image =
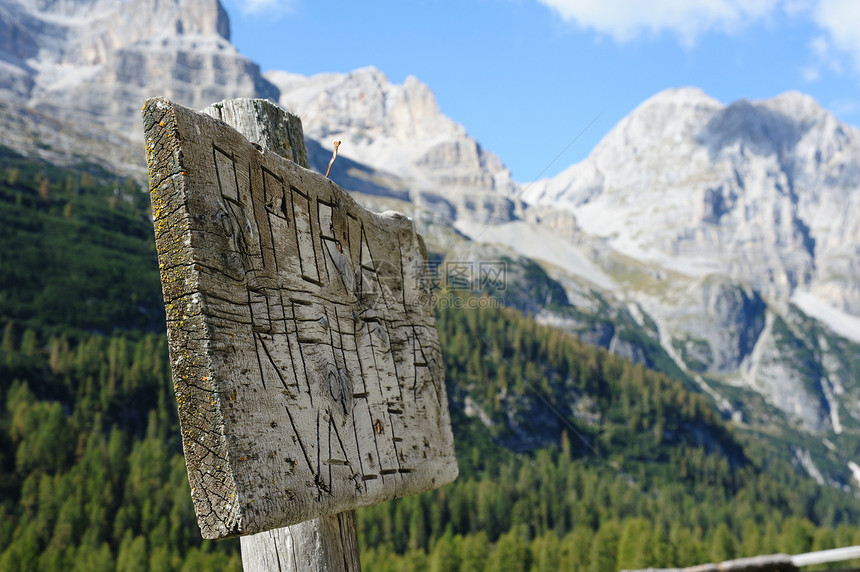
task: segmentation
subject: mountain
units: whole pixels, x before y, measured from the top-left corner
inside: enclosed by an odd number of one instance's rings
[[[512,195],[519,189],[497,155],[486,151],[459,125],[442,114],[430,89],[413,77],[401,85],[392,85],[381,71],[369,68],[346,74],[324,74],[309,78],[277,71],[262,77],[259,66],[240,54],[231,43],[227,14],[218,0],[39,0],[0,0],[0,92],[9,107],[0,111],[0,123],[10,126],[13,147],[61,161],[70,157],[105,160],[116,170],[131,173],[144,180],[143,163],[134,159],[135,153],[119,153],[116,148],[134,149],[126,144],[114,145],[111,154],[99,149],[99,132],[138,143],[140,136],[139,107],[147,97],[161,95],[198,110],[220,100],[238,97],[258,97],[274,100],[303,114],[311,165],[321,171],[327,166],[333,138],[346,140],[338,166],[343,184],[352,190],[406,199],[450,222],[460,217],[509,220],[513,215]],[[81,139],[66,135],[84,132]]]
[[[860,395],[857,374],[860,333],[860,193],[860,131],[839,122],[808,96],[792,92],[765,101],[722,104],[695,88],[663,91],[642,104],[608,133],[587,159],[550,180],[542,181],[524,191],[525,202],[571,214],[577,240],[601,244],[603,267],[620,264],[635,274],[613,282],[627,299],[656,319],[663,344],[685,369],[718,378],[721,383],[754,389],[810,431],[841,433],[848,418],[853,425],[860,419],[854,405]]]
[[[441,234],[441,241],[427,241],[453,261],[507,260],[513,277],[526,275],[537,281],[504,293],[507,301],[539,318],[631,359],[683,376],[711,396],[716,406],[740,425],[771,431],[776,419],[785,430],[814,436],[815,458],[834,463],[829,437],[854,435],[860,416],[853,404],[860,400],[858,349],[860,322],[857,301],[860,243],[858,208],[858,131],[837,121],[808,96],[792,92],[764,102],[740,101],[726,106],[696,88],[670,89],[648,100],[610,131],[587,159],[555,177],[522,188],[509,182],[508,172],[439,110],[428,88],[413,78],[393,86],[378,69],[367,68],[349,73],[305,77],[278,71],[265,74],[281,90],[281,104],[302,116],[307,132],[320,141],[343,140],[342,153],[373,171],[366,179],[397,181],[394,193],[382,187],[370,190],[378,207],[394,206],[415,216],[424,233]],[[560,287],[567,296],[537,299],[522,292],[548,292]],[[440,162],[423,160],[438,149],[470,149],[469,153],[442,153]],[[842,458],[839,481],[851,479],[846,458]],[[527,270],[525,261],[538,261],[543,277]],[[438,233],[439,226],[452,227],[458,234]],[[321,149],[320,166],[331,156]]]
[[[609,132],[586,160],[525,189],[507,184],[507,171],[480,157],[487,154],[438,109],[427,88],[412,78],[393,86],[378,69],[368,68],[349,73],[304,77],[277,71],[265,75],[281,89],[281,104],[301,114],[308,132],[320,141],[343,140],[342,151],[383,181],[397,180],[397,194],[378,187],[369,203],[378,208],[396,207],[415,217],[432,247],[452,261],[507,260],[513,288],[503,293],[506,303],[534,314],[539,321],[559,327],[625,357],[685,378],[711,397],[715,406],[740,427],[764,437],[776,435],[791,440],[798,467],[823,481],[849,483],[860,418],[860,314],[857,298],[860,270],[858,130],[840,123],[808,96],[792,92],[761,102],[739,101],[726,106],[695,88],[668,89],[645,102]],[[439,162],[425,163],[428,150],[441,148],[475,149],[474,154],[452,153]],[[448,175],[453,170],[470,173],[470,178]],[[321,149],[320,167],[331,155]]]
[[[807,292],[853,316],[860,316],[860,217],[858,189],[860,185],[860,131],[841,124],[808,96],[792,92],[761,102],[738,101],[726,107],[695,88],[664,91],[648,100],[614,128],[586,159],[555,178],[530,187],[523,198],[533,204],[548,204],[573,211],[584,233],[605,238],[613,249],[628,256],[691,276],[718,274],[745,280],[763,295],[779,300]]]
[[[398,187],[408,189],[407,193],[399,195],[426,210],[437,213],[449,222],[462,218],[483,222],[511,220],[514,216],[513,198],[519,190],[509,171],[495,154],[485,150],[459,125],[442,113],[430,88],[411,75],[402,85],[393,85],[381,71],[369,66],[346,74],[322,74],[310,77],[278,71],[268,72],[265,76],[280,89],[280,105],[301,115],[306,135],[328,145],[333,140],[345,141],[342,151],[345,156],[398,180]]]
[[[841,487],[852,481],[850,465],[860,448],[860,257],[857,129],[841,124],[809,97],[792,92],[767,101],[722,104],[695,88],[666,90],[645,102],[610,131],[587,159],[551,179],[522,188],[497,156],[481,147],[463,127],[442,113],[430,88],[413,77],[398,86],[374,68],[306,77],[277,70],[264,74],[229,42],[229,21],[218,0],[0,0],[0,143],[30,157],[40,157],[62,165],[96,163],[141,181],[146,177],[138,108],[147,96],[160,94],[197,109],[224,98],[247,96],[272,98],[302,117],[311,167],[323,173],[331,156],[331,140],[344,141],[330,176],[374,210],[397,209],[413,216],[435,259],[453,263],[504,262],[507,282],[487,294],[583,340],[683,380],[709,397],[717,410],[751,438],[769,440],[795,461],[796,469]]]
[[[142,132],[139,109],[148,96],[163,95],[190,107],[202,108],[218,100],[239,97],[278,98],[278,90],[260,75],[259,66],[240,54],[229,41],[230,29],[226,12],[217,0],[0,0],[0,95],[8,106],[1,113],[5,124],[17,124],[18,129],[8,136],[21,148],[45,156],[44,145],[55,148],[52,158],[62,160],[63,155],[109,161],[113,168],[143,176],[142,162],[132,157],[142,157]],[[135,153],[105,155],[96,134],[79,142],[72,136],[76,131],[104,134],[105,130]],[[35,131],[44,135],[37,146],[27,135]],[[56,129],[42,129],[45,122],[56,124]]]

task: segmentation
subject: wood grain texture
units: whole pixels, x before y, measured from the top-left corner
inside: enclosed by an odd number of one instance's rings
[[[217,538],[256,533],[435,488],[453,481],[457,474],[439,343],[427,283],[420,275],[426,267],[426,251],[410,220],[396,213],[372,214],[361,207],[334,183],[271,152],[261,151],[225,123],[159,98],[148,100],[143,111],[157,248],[168,321],[168,341],[192,498],[204,538]]]
[[[244,572],[265,572],[271,570],[282,572],[317,571],[360,571],[360,565],[354,509],[332,516],[323,516],[292,525],[241,537],[241,549]],[[303,128],[299,118],[267,100],[241,98],[222,101],[206,108],[202,112],[225,122],[262,150],[271,151],[304,167],[309,167],[304,144]]]
[[[300,524],[242,537],[241,545],[243,568],[244,572],[278,570],[276,571],[329,572],[339,571],[348,572],[360,572],[360,566],[354,510],[334,515],[324,516]]]
[[[216,103],[202,110],[203,113],[219,119],[234,128],[252,144],[264,150],[273,152],[305,168],[309,168],[301,121],[296,115],[287,112],[265,99],[237,98]]]

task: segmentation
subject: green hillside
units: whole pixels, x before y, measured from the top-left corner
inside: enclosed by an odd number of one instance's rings
[[[436,491],[373,506],[357,512],[363,563],[366,570],[613,570],[623,567],[684,565],[757,553],[802,551],[856,543],[860,503],[853,496],[797,476],[795,469],[770,449],[734,431],[710,407],[706,399],[668,376],[634,365],[511,310],[441,310],[438,322],[461,474],[456,483]],[[0,570],[241,570],[237,541],[202,542],[191,507],[170,380],[157,271],[147,197],[133,183],[91,167],[61,168],[0,151]]]
[[[88,332],[108,333],[119,330],[163,330],[163,314],[148,198],[133,181],[110,174],[95,166],[85,165],[77,169],[62,168],[24,158],[8,148],[0,147],[0,283],[0,324],[12,320],[18,325],[77,335]]]

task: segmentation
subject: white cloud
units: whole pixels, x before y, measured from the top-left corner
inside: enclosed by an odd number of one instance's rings
[[[830,43],[826,36],[817,36],[810,41],[809,45],[814,55],[818,58],[826,59],[830,57]]]
[[[813,66],[809,66],[801,69],[801,76],[804,82],[809,83],[815,83],[820,79],[821,75],[819,69]]]
[[[730,33],[754,21],[765,18],[777,8],[780,0],[653,0],[646,2],[639,0],[537,0],[557,11],[563,19],[611,36],[618,42],[626,42],[643,33],[659,33],[665,31],[677,34],[682,44],[689,46],[694,44],[698,35],[711,30]]]
[[[818,0],[782,0],[781,3],[783,11],[789,16],[803,16],[817,5]]]
[[[237,4],[242,13],[255,15],[264,13],[274,15],[279,15],[291,11],[293,7],[293,0],[238,0]]]
[[[860,72],[860,4],[855,0],[818,0],[812,11],[812,19],[820,28],[826,32],[828,40],[828,47],[848,55],[853,61],[855,68]],[[838,62],[832,54],[828,54],[833,61],[838,64]],[[830,48],[827,52],[834,52]]]
[[[842,75],[843,71],[841,60],[843,56],[841,52],[835,48],[832,41],[828,35],[822,35],[814,38],[808,43],[812,54],[816,62],[816,68],[826,68],[837,75]]]
[[[693,46],[699,36],[706,32],[733,33],[753,23],[769,20],[780,15],[796,20],[807,20],[819,29],[819,34],[809,42],[811,63],[800,70],[801,77],[808,82],[817,81],[824,70],[840,76],[846,67],[852,67],[860,74],[860,0],[648,0],[536,0],[557,12],[562,19],[609,36],[619,43],[627,42],[643,35],[655,35],[666,32],[676,35],[683,46]]]

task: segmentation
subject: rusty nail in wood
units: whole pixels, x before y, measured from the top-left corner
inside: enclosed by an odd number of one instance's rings
[[[328,178],[333,164],[337,156],[339,146],[341,142],[337,140],[333,142],[333,154],[331,159],[329,162],[325,177]]]

